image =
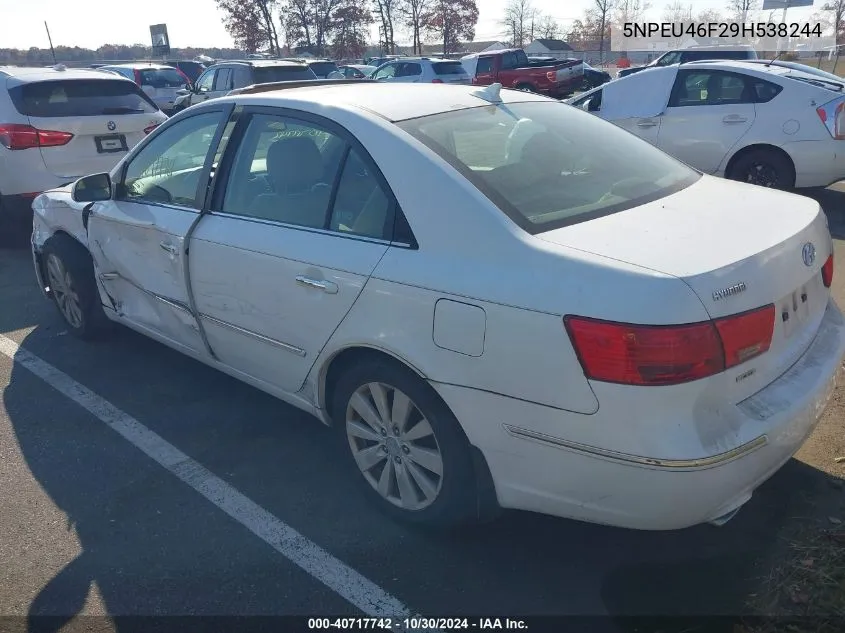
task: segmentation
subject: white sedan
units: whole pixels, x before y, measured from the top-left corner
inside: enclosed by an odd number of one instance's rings
[[[825,187],[845,178],[845,80],[835,81],[809,70],[804,73],[793,66],[773,65],[755,61],[711,61],[652,68],[611,82],[571,99],[566,102],[594,114],[633,133],[702,172],[764,186],[786,189],[794,187]]]
[[[727,520],[802,444],[827,404],[845,351],[845,319],[831,298],[832,239],[819,204],[805,197],[704,176],[639,139],[589,114],[538,95],[492,87],[324,83],[306,87],[256,86],[189,109],[166,122],[108,174],[93,175],[35,200],[33,247],[36,274],[73,333],[89,338],[116,321],[294,405],[336,428],[364,492],[394,516],[426,524],[454,525],[513,508],[632,528],[669,529]]]

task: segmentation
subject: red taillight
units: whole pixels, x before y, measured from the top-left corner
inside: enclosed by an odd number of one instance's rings
[[[734,367],[769,350],[774,329],[775,311],[774,304],[765,307],[741,314],[715,320],[714,323],[722,342],[726,368]]]
[[[443,81],[437,78],[434,78],[431,83],[440,84],[444,83]]]
[[[565,316],[564,323],[587,378],[600,381],[633,385],[672,385],[696,380],[713,375],[767,351],[771,343],[774,326],[774,306],[770,305],[758,310],[713,321],[675,326],[653,326],[618,323],[573,316]]]
[[[553,82],[557,81],[556,80],[557,76],[555,71],[550,71],[546,73],[546,77],[548,81]]]
[[[821,271],[822,275],[822,279],[825,287],[831,287],[833,278],[834,270],[834,258],[832,253],[823,266]]]
[[[21,150],[42,147],[54,147],[66,145],[73,137],[72,133],[49,130],[40,130],[28,125],[14,124],[0,124],[0,144],[10,150]]]
[[[147,127],[143,130],[146,136],[147,135],[151,133],[151,132],[161,125],[157,123]]]
[[[827,120],[827,114],[823,107],[818,107],[816,110],[817,113],[822,122],[826,124]]]

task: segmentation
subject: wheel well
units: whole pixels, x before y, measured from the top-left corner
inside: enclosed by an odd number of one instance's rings
[[[42,277],[45,282],[45,290],[47,285],[45,280],[47,279],[44,259],[42,255],[43,248],[52,241],[61,242],[66,242],[72,245],[76,249],[82,252],[89,258],[91,258],[90,251],[72,235],[63,229],[58,229],[45,241],[40,250],[35,254]]]
[[[743,148],[734,154],[729,160],[724,170],[725,178],[729,176],[737,160],[751,152],[756,151],[765,151],[777,153],[786,159],[790,165],[793,182],[796,176],[794,163],[790,155],[781,148],[773,145],[765,144],[755,144]]]
[[[370,347],[360,346],[345,348],[330,359],[321,373],[322,377],[319,390],[321,407],[327,412],[329,420],[333,421],[334,417],[332,409],[334,394],[334,389],[344,369],[352,364],[363,362],[367,360],[381,360],[399,364],[409,369],[425,380],[424,374],[419,370],[402,359],[382,350]]]

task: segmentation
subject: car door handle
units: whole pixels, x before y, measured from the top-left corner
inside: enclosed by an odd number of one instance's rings
[[[728,115],[722,118],[724,123],[734,123],[747,122],[748,118],[740,115]]]
[[[649,120],[642,120],[637,123],[638,128],[639,127],[644,128],[649,128],[654,127],[658,125],[655,121]]]
[[[299,285],[310,288],[318,289],[329,294],[336,294],[338,291],[338,287],[335,283],[323,280],[312,279],[304,276],[297,276],[296,281]]]
[[[170,243],[162,241],[160,244],[160,248],[165,251],[174,256],[176,256],[179,254],[179,250],[177,247]]]

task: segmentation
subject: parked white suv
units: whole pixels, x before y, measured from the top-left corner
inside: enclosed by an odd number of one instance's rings
[[[26,219],[31,216],[31,201],[42,192],[75,180],[86,174],[110,169],[138,142],[167,118],[133,82],[110,73],[89,69],[69,69],[57,66],[49,68],[0,67],[0,226],[14,217]]]

